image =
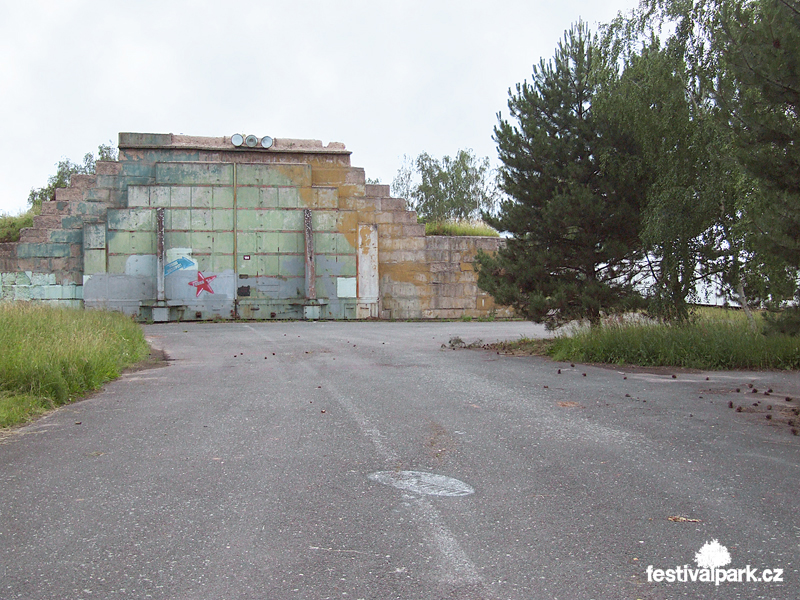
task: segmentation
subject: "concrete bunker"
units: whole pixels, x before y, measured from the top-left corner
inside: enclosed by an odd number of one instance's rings
[[[120,133],[118,162],[98,162],[96,176],[74,176],[70,188],[57,190],[55,201],[45,202],[31,229],[23,230],[20,243],[0,245],[0,283],[3,299],[36,300],[63,305],[119,310],[143,320],[160,321],[222,319],[401,319],[474,317],[510,314],[477,288],[474,259],[478,249],[493,253],[504,242],[497,238],[427,236],[403,199],[391,198],[388,185],[366,185],[364,169],[350,166],[350,152],[340,143],[323,144],[315,140],[274,139],[269,147],[235,145],[229,137],[212,138],[160,134]]]

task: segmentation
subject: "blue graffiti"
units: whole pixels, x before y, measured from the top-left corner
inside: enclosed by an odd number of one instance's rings
[[[180,257],[180,258],[169,263],[165,267],[165,277],[176,271],[189,268],[195,266],[195,263],[191,260],[185,257]]]

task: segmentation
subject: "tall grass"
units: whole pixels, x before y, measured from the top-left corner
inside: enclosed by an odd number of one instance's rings
[[[612,324],[580,329],[572,334],[557,337],[547,351],[554,360],[565,360],[649,366],[669,366],[704,369],[800,369],[800,338],[778,335],[767,336],[750,330],[744,316],[733,313],[732,318],[702,317],[680,324],[649,323],[645,322]]]
[[[499,237],[499,233],[494,229],[481,221],[463,220],[449,220],[445,221],[437,221],[425,223],[425,235],[462,236]]]
[[[26,228],[33,227],[33,220],[39,210],[31,209],[26,212],[19,215],[10,215],[0,214],[0,243],[19,241],[21,229]]]
[[[54,308],[39,304],[19,303],[0,303],[0,428],[26,421],[33,415],[73,400],[119,375],[122,369],[148,356],[148,347],[140,327],[129,318],[119,313]]]

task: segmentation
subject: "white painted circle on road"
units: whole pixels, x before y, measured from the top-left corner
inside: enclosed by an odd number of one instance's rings
[[[474,489],[463,481],[442,475],[432,473],[416,471],[379,471],[368,475],[369,479],[386,485],[390,485],[399,489],[418,494],[437,496],[447,496],[452,497],[469,495],[474,493]]]

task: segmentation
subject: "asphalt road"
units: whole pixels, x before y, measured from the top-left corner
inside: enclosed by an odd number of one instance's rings
[[[457,335],[467,342],[544,334],[530,323],[291,323],[170,324],[145,327],[148,337],[172,359],[166,367],[127,374],[92,397],[54,412],[0,442],[0,598],[49,599],[137,598],[180,599],[546,599],[799,598],[800,592],[800,441],[787,423],[787,408],[800,408],[800,376],[796,373],[703,373],[631,371],[551,362],[543,358],[502,356],[490,351],[441,348]],[[648,574],[685,565],[697,570],[699,552],[704,563],[751,571],[751,577],[778,576],[783,582],[648,582]]]

